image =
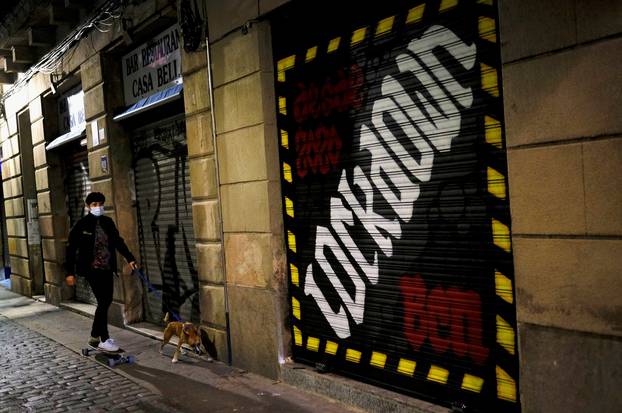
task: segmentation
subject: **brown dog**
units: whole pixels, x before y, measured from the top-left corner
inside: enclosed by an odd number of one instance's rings
[[[163,341],[160,347],[160,352],[162,355],[164,346],[168,343],[173,335],[177,336],[179,338],[177,348],[172,360],[173,363],[178,362],[178,358],[181,352],[182,345],[186,344],[196,351],[200,348],[201,343],[201,339],[198,327],[189,322],[178,322],[176,321],[168,322],[169,318],[169,314],[167,311],[163,322],[168,323],[164,331]]]

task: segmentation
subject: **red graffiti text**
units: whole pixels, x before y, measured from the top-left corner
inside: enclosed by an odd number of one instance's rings
[[[338,70],[333,77],[328,77],[322,82],[312,82],[308,84],[298,83],[299,94],[294,98],[293,109],[294,120],[298,123],[311,119],[325,118],[334,113],[345,112],[352,108],[357,109],[361,107],[362,103],[362,99],[361,88],[364,80],[362,71],[358,65],[352,65],[347,75],[342,68]]]
[[[404,315],[404,335],[413,349],[417,352],[427,339],[435,352],[441,354],[451,350],[458,358],[468,356],[477,364],[482,365],[486,360],[490,350],[483,345],[482,334],[482,315],[480,295],[476,292],[471,290],[461,290],[454,287],[444,288],[438,285],[428,292],[424,280],[418,275],[401,277],[400,286],[403,299]]]
[[[296,168],[297,175],[303,179],[309,172],[326,174],[337,167],[339,161],[342,145],[342,141],[337,132],[334,126],[325,126],[321,124],[313,130],[307,130],[299,129],[296,133],[295,139],[297,151]]]
[[[296,173],[301,179],[310,174],[320,174],[325,175],[332,171],[336,170],[341,157],[342,139],[339,135],[335,126],[338,120],[330,116],[360,108],[362,104],[361,88],[364,80],[362,71],[358,65],[352,65],[348,70],[341,68],[320,82],[298,83],[298,93],[293,101],[293,117],[298,126],[295,134],[296,154]]]

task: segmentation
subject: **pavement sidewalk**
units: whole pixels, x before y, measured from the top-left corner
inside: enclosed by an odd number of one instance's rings
[[[128,330],[110,326],[110,333],[121,345],[126,352],[135,356],[137,361],[132,365],[122,365],[112,369],[116,373],[124,376],[159,396],[147,406],[149,411],[176,412],[226,412],[250,411],[255,412],[345,412],[357,410],[313,393],[308,393],[297,388],[234,368],[217,361],[211,362],[195,357],[182,356],[177,364],[170,363],[175,347],[168,345],[163,356],[158,352],[160,341]],[[25,327],[54,341],[79,354],[89,336],[92,320],[87,316],[19,295],[0,286],[0,314]]]

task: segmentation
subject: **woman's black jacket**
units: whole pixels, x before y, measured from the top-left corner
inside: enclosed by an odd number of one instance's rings
[[[118,251],[129,263],[136,260],[121,237],[112,219],[108,217],[104,216],[97,217],[89,213],[78,221],[70,231],[68,243],[66,251],[66,260],[65,265],[66,275],[73,275],[88,276],[92,268],[92,263],[94,258],[95,231],[97,220],[108,237],[110,256],[110,267],[112,272],[116,272],[117,268],[116,255],[115,250]]]

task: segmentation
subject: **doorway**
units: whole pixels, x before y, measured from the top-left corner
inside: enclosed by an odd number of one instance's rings
[[[29,110],[26,110],[18,114],[19,149],[21,160],[22,181],[24,210],[26,229],[26,238],[28,249],[29,273],[27,275],[32,281],[32,295],[40,295],[44,294],[44,271],[38,213],[37,200],[34,159]]]

